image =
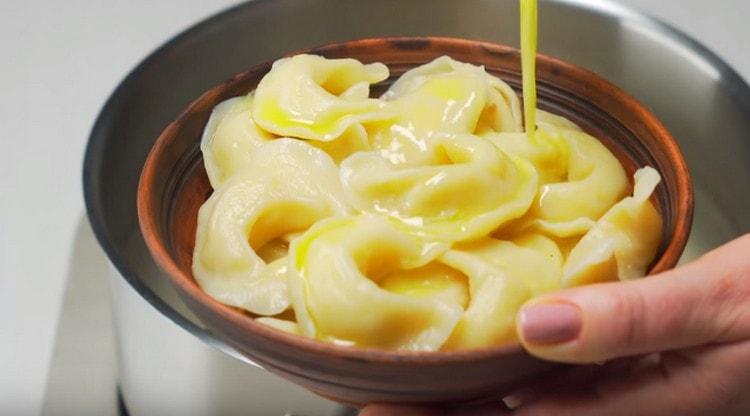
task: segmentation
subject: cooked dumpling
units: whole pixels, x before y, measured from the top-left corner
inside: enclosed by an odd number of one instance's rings
[[[486,141],[470,135],[432,137],[425,152],[430,155],[428,163],[418,166],[393,164],[378,153],[372,152],[355,154],[341,164],[341,175],[344,186],[352,196],[354,205],[361,210],[389,215],[418,228],[418,232],[429,237],[447,241],[459,241],[481,237],[503,224],[524,214],[529,207],[536,193],[537,183],[536,173],[532,165],[524,159],[508,156]]]
[[[486,73],[482,67],[458,62],[444,55],[427,64],[415,68],[403,74],[381,98],[388,104],[387,108],[397,116],[392,123],[379,125],[371,135],[371,145],[394,164],[402,163],[418,165],[424,162],[424,151],[433,136],[501,131],[521,131],[521,114],[519,101],[512,88],[499,79]]]
[[[371,150],[367,130],[360,124],[356,124],[351,126],[347,129],[338,137],[331,141],[320,141],[312,140],[306,141],[311,145],[324,151],[338,164],[354,153]]]
[[[570,130],[561,130],[560,133],[567,144],[567,177],[565,182],[545,184],[541,187],[533,209],[540,219],[557,222],[571,221],[584,217],[595,220],[602,216],[612,205],[628,191],[628,181],[624,170],[615,156],[600,142],[586,133]]]
[[[271,317],[257,317],[255,321],[265,325],[291,334],[298,335],[302,335],[296,322],[287,320],[279,319]]]
[[[568,166],[567,162],[568,144],[558,136],[547,135],[544,130],[538,130],[533,140],[527,137],[526,133],[491,133],[481,136],[506,153],[520,157],[529,161],[534,165],[539,176],[539,187],[552,183],[561,183],[567,179]]]
[[[248,164],[255,149],[277,137],[257,127],[253,119],[251,113],[253,94],[245,96],[232,98],[221,103],[214,108],[202,135],[201,144],[201,149],[207,174],[212,187],[216,189],[234,173]]]
[[[562,271],[562,256],[555,242],[541,235],[530,234],[516,237],[511,242],[488,238],[469,243],[459,244],[441,256],[441,261],[465,273],[469,278],[471,301],[453,333],[444,346],[445,349],[475,348],[496,345],[516,339],[515,324],[515,316],[517,311],[524,302],[530,298],[559,288]]]
[[[486,73],[483,67],[460,62],[446,56],[442,56],[427,64],[415,68],[404,73],[381,98],[389,103],[389,107],[399,114],[397,124],[413,130],[427,132],[434,131],[454,133],[475,133],[511,131],[516,132],[521,131],[521,113],[519,100],[513,89],[500,79]]]
[[[485,136],[501,149],[529,160],[535,165],[542,181],[534,203],[522,222],[522,229],[539,231],[558,237],[569,237],[586,233],[601,216],[616,202],[626,194],[629,184],[624,170],[615,156],[602,144],[596,139],[585,133],[571,128],[556,128],[550,132],[540,129],[532,140],[520,135],[510,134],[489,135]]]
[[[633,195],[624,199],[613,206],[592,228],[573,249],[567,259],[564,267],[563,278],[564,286],[574,286],[617,279],[625,280],[644,276],[648,265],[655,256],[660,241],[662,229],[662,218],[648,199],[661,179],[659,173],[650,166],[637,170],[634,176],[635,185]]]
[[[202,136],[201,147],[205,167],[211,184],[214,190],[236,172],[242,169],[249,164],[255,150],[264,144],[279,137],[259,127],[253,119],[252,112],[254,92],[244,96],[231,98],[221,103],[214,108]],[[337,163],[355,152],[370,150],[367,133],[361,125],[353,125],[339,137],[329,142],[312,141],[308,143],[319,148],[329,154]]]
[[[537,123],[540,127],[534,136],[530,138],[524,133],[505,132],[498,134],[491,131],[480,135],[489,140],[499,148],[506,152],[526,159],[533,163],[538,172],[540,185],[564,182],[568,179],[568,171],[570,160],[570,145],[564,136],[560,134],[561,130],[569,130],[577,132],[581,132],[580,128],[573,123],[559,116],[554,115],[542,110],[537,110]]]
[[[286,272],[286,245],[291,238],[289,234],[305,230],[317,221],[333,215],[344,215],[350,212],[343,195],[336,166],[325,153],[302,142],[289,139],[279,139],[261,146],[246,168],[236,173],[217,189],[201,208],[199,213],[193,262],[193,274],[205,292],[225,304],[239,307],[260,315],[273,315],[281,312],[289,306]]]
[[[289,259],[291,296],[300,330],[307,336],[347,345],[355,345],[408,350],[437,350],[450,335],[463,310],[461,302],[466,300],[457,285],[466,284],[441,268],[427,269],[429,263],[446,249],[448,245],[427,242],[407,232],[395,221],[375,214],[321,221],[292,243]],[[430,279],[441,283],[419,290],[404,290],[404,281],[410,279],[423,280],[431,274],[438,274]]]
[[[469,133],[473,132],[484,108],[488,91],[488,82],[487,75],[481,67],[456,61],[444,55],[427,64],[415,68],[403,74],[381,98],[387,102],[390,110],[398,115],[397,124],[416,131],[423,132]]]
[[[328,142],[340,137],[349,129],[357,130],[348,134],[362,133],[361,127],[363,123],[378,121],[393,117],[383,110],[385,104],[378,100],[368,98],[370,85],[384,80],[389,76],[388,68],[380,63],[365,65],[354,59],[328,59],[313,55],[298,55],[276,61],[271,70],[260,82],[256,90],[252,110],[253,116],[257,124],[267,131],[280,136],[286,136]]]
[[[561,116],[539,109],[536,109],[536,123],[539,128],[549,131],[554,131],[562,129],[565,130],[579,131],[579,132],[583,131],[577,124]]]
[[[491,75],[487,74],[489,88],[485,105],[475,129],[475,134],[481,134],[491,132],[521,132],[523,118],[520,103],[518,97],[513,89],[506,83],[498,78]]]

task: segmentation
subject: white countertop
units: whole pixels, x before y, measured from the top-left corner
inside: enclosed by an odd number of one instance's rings
[[[104,258],[91,238],[85,218],[81,186],[82,157],[89,131],[101,106],[117,84],[144,56],[173,35],[197,21],[238,1],[234,0],[131,0],[127,2],[111,0],[32,1],[6,0],[0,2],[0,50],[4,54],[0,66],[0,119],[3,162],[0,166],[0,337],[0,414],[35,415],[41,412],[55,344],[56,333],[61,322],[59,315],[70,276],[79,273],[98,273]],[[750,80],[750,27],[745,23],[750,11],[750,2],[743,0],[626,0],[622,2],[648,11],[683,30],[718,53],[746,78]],[[87,239],[87,253],[73,252],[74,239],[83,234]],[[106,314],[97,324],[107,326]]]

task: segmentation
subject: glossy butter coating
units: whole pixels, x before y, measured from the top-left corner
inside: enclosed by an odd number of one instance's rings
[[[201,142],[206,167],[215,191],[200,211],[192,272],[203,289],[221,302],[239,307],[259,316],[257,321],[281,330],[344,345],[410,350],[464,349],[501,344],[516,339],[514,322],[517,309],[531,297],[567,286],[642,276],[657,250],[661,234],[661,219],[648,198],[659,181],[658,173],[648,167],[636,173],[634,194],[623,167],[606,147],[566,119],[539,110],[535,112],[534,135],[524,134],[520,100],[509,86],[480,67],[442,57],[407,72],[380,98],[369,98],[370,86],[389,76],[385,65],[301,55],[278,61],[252,94],[228,100],[216,107]]]

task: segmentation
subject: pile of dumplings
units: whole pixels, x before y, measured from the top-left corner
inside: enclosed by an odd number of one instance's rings
[[[492,346],[515,340],[515,315],[522,304],[534,296],[571,286],[643,276],[657,252],[663,223],[649,198],[660,181],[659,173],[648,167],[637,170],[632,187],[622,166],[606,147],[566,119],[539,111],[535,135],[524,134],[519,98],[509,86],[480,67],[443,57],[404,73],[380,98],[370,98],[370,87],[389,78],[389,69],[381,63],[363,64],[353,59],[328,59],[313,55],[300,55],[278,60],[252,93],[224,101],[213,110],[200,144],[213,193],[200,209],[192,269],[201,288],[216,300],[248,312],[259,322],[289,332],[341,345],[399,350],[439,351]]]

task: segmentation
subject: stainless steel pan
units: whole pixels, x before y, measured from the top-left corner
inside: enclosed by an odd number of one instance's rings
[[[165,373],[174,357],[166,343],[160,348],[148,348],[159,334],[178,343],[195,342],[213,346],[232,356],[234,351],[211,334],[181,304],[152,261],[139,232],[135,207],[137,181],[146,155],[159,132],[201,92],[249,66],[295,50],[342,40],[388,35],[440,35],[480,39],[518,45],[517,2],[513,0],[306,0],[256,0],[236,7],[205,20],[166,43],[135,68],[107,101],[92,131],[85,157],[83,183],[89,218],[99,240],[116,270],[113,291],[123,385],[141,386],[151,380],[140,372]],[[684,259],[692,258],[750,229],[750,88],[728,65],[695,41],[659,21],[605,0],[554,0],[541,3],[540,51],[595,71],[626,90],[653,110],[677,138],[691,169],[696,189],[696,212],[693,232]],[[171,321],[191,335],[183,338],[147,328],[147,319]],[[133,387],[130,399],[135,402],[138,388]],[[200,370],[185,369],[185,378]],[[138,299],[135,306],[124,299]],[[141,365],[146,354],[149,366]],[[146,309],[133,314],[133,307]],[[236,360],[238,368],[249,367]]]

